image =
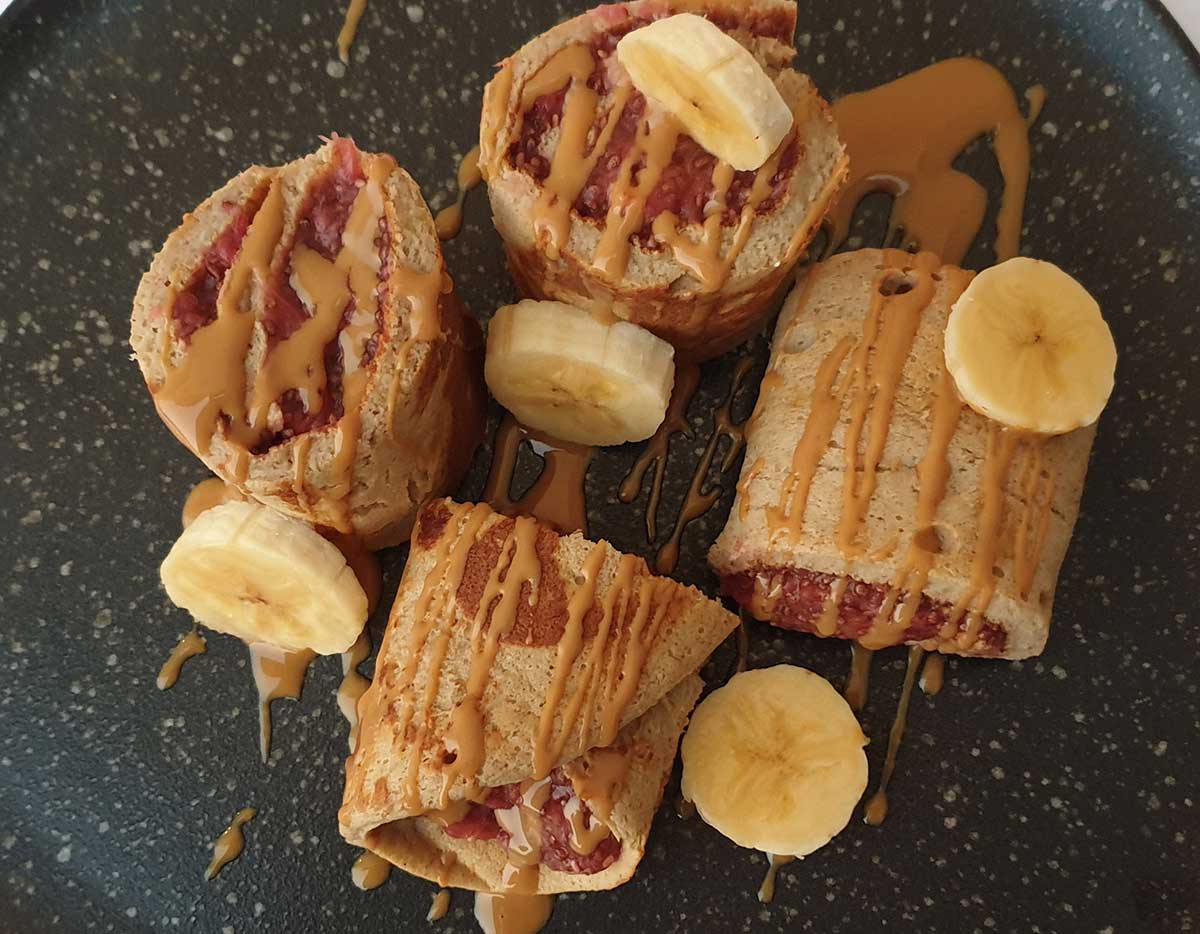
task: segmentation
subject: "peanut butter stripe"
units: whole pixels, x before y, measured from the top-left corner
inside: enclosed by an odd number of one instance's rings
[[[330,524],[344,532],[350,531],[349,500],[362,425],[360,408],[367,391],[369,346],[378,329],[377,313],[381,298],[393,292],[409,304],[409,342],[431,340],[439,331],[438,301],[445,284],[440,265],[428,275],[406,268],[402,257],[394,257],[384,270],[377,239],[399,228],[385,187],[397,164],[387,155],[363,155],[365,178],[352,203],[337,255],[331,260],[304,244],[284,245],[286,178],[277,171],[218,293],[216,320],[195,332],[180,361],[168,365],[166,379],[154,392],[156,406],[176,435],[199,454],[208,455],[218,430],[231,450],[230,471],[239,483],[247,477],[250,455],[270,432],[271,413],[279,399],[296,392],[309,414],[319,414],[327,404],[324,350],[335,338],[340,352],[342,413],[336,420],[331,482],[321,494],[306,488],[305,477],[311,439],[306,437],[294,447],[292,486],[300,503],[309,503],[313,494],[326,501]],[[274,276],[285,273],[310,314],[287,336],[252,355],[260,308]],[[247,380],[247,362],[253,355],[256,372]]]

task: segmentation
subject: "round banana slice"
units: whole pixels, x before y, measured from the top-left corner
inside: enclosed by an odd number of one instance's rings
[[[1097,302],[1080,283],[1052,263],[1019,256],[977,274],[952,308],[945,331],[944,360],[963,400],[978,413],[1012,428],[1051,435],[1064,433],[1095,422],[1112,394],[1117,354],[1113,339]]]
[[[305,523],[253,502],[232,501],[204,511],[187,526],[160,567],[161,578],[170,599],[206,627],[241,638],[248,643],[265,642],[290,651],[311,649],[322,655],[347,651],[367,622],[368,598],[341,551]]]
[[[758,169],[782,141],[793,123],[792,113],[773,82],[746,48],[704,17],[683,12],[657,21],[626,34],[617,45],[617,56],[637,89],[674,115],[701,146],[739,171]]]
[[[674,380],[673,346],[639,326],[614,318],[606,320],[574,306],[558,302],[527,300],[499,309],[489,323],[485,369],[485,379],[494,397],[522,423],[567,442],[590,445],[612,445],[649,438],[664,419]]]
[[[737,844],[779,856],[804,856],[827,844],[847,824],[867,785],[866,739],[849,705],[827,680],[803,668],[781,665],[739,673],[703,701],[693,714],[681,745],[683,769],[682,792],[706,822]]]

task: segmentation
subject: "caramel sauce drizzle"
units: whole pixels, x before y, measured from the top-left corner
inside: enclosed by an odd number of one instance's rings
[[[770,903],[774,898],[778,869],[794,861],[796,857],[788,855],[765,854],[768,860],[768,869],[760,886],[757,893],[758,900],[762,903]]]
[[[267,429],[278,398],[289,390],[298,390],[309,412],[319,412],[326,376],[322,358],[325,345],[337,334],[343,359],[342,395],[344,414],[336,421],[332,481],[320,497],[328,503],[328,523],[344,533],[350,531],[349,500],[362,422],[360,408],[367,386],[368,371],[362,364],[375,329],[380,290],[380,256],[374,245],[383,221],[396,231],[394,208],[383,191],[397,165],[390,156],[363,154],[366,179],[352,205],[339,252],[332,262],[300,243],[291,252],[291,284],[312,312],[296,331],[267,351],[248,386],[245,367],[258,324],[252,301],[266,290],[273,272],[272,262],[286,262],[287,251],[279,249],[285,221],[284,176],[275,176],[217,296],[217,319],[194,334],[184,356],[167,370],[166,378],[153,394],[160,413],[181,441],[205,457],[219,428],[233,451],[228,469],[239,484],[246,479],[252,449]],[[397,256],[387,277],[389,291],[409,301],[409,342],[429,340],[438,333],[438,299],[445,283],[440,265],[430,274],[416,273]],[[310,441],[295,446],[293,486],[302,502],[310,501],[304,480]],[[343,312],[352,299],[354,311],[345,327],[338,331]],[[393,379],[389,416],[393,416],[398,381]]]
[[[238,488],[217,477],[210,477],[197,484],[189,493],[183,505],[181,518],[182,527],[186,529],[197,516],[210,509],[229,501],[241,501],[247,499]]]
[[[656,571],[666,576],[673,572],[678,560],[682,533],[689,523],[708,512],[721,496],[720,486],[705,489],[718,444],[722,438],[727,438],[729,443],[720,465],[720,472],[725,473],[732,467],[741,453],[745,442],[744,425],[733,423],[731,413],[732,404],[754,362],[752,357],[743,357],[736,363],[728,394],[713,416],[713,429],[694,473],[670,536],[659,549],[656,558]]]
[[[853,711],[860,711],[864,708],[868,695],[871,663],[873,659],[874,650],[866,648],[854,641],[851,645],[851,666],[843,692],[844,697]]]
[[[647,542],[652,543],[657,537],[657,515],[668,458],[670,438],[678,433],[690,437],[693,431],[687,419],[687,410],[699,382],[699,366],[677,360],[673,390],[664,420],[655,433],[647,442],[620,486],[618,494],[621,502],[629,504],[639,495],[646,472],[653,464],[654,470],[645,515]]]
[[[432,895],[430,908],[426,917],[427,922],[432,923],[442,919],[447,913],[449,909],[451,901],[451,891],[445,888],[441,888]]]
[[[553,157],[533,211],[534,232],[551,260],[557,260],[570,235],[571,210],[599,158],[604,153],[634,88],[626,83],[614,88],[603,119],[596,130],[601,96],[587,84],[597,67],[589,47],[578,42],[559,49],[522,87],[519,105],[521,114],[526,114],[539,97],[567,87]],[[671,114],[656,114],[643,117],[609,192],[609,209],[590,266],[613,281],[622,279],[630,259],[632,237],[644,226],[646,202],[672,158],[683,127]],[[723,253],[725,201],[735,173],[730,165],[718,159],[713,176],[714,192],[696,240],[687,235],[676,216],[667,211],[657,215],[651,227],[655,241],[670,247],[677,261],[698,280],[703,291],[714,292],[724,284],[750,236],[758,208],[772,193],[772,179],[793,136],[789,135],[758,171],[727,246]],[[511,93],[511,76],[502,73],[489,106],[491,120],[499,124]],[[497,159],[494,134],[485,147],[491,162]]]
[[[338,55],[340,60],[344,65],[349,63],[349,53],[354,41],[359,23],[367,4],[367,0],[349,0],[343,23],[336,40]]]
[[[498,427],[493,449],[493,459],[482,498],[502,514],[533,516],[564,534],[581,530],[586,536],[587,520],[585,482],[588,467],[594,455],[594,447],[559,441],[522,425],[507,411]],[[511,498],[511,484],[520,447],[526,440],[543,459],[543,468],[534,483],[518,501]]]
[[[1018,254],[1030,158],[1026,117],[1021,114],[1014,90],[1000,71],[979,59],[953,58],[932,65],[868,91],[847,95],[833,105],[834,117],[850,158],[850,180],[830,219],[830,252],[847,239],[854,210],[865,195],[880,190],[895,195],[886,242],[891,243],[902,230],[905,243],[939,255],[945,263],[959,265],[983,223],[988,192],[976,180],[952,167],[956,156],[976,138],[989,133],[1005,184],[997,217],[996,256],[1002,261]],[[1031,115],[1043,104],[1046,90],[1038,86],[1030,90]]]
[[[206,641],[197,628],[193,628],[183,637],[178,642],[161,668],[156,679],[156,685],[159,690],[165,690],[174,686],[178,679],[183,665],[188,659],[207,651]]]
[[[260,755],[264,764],[268,761],[272,731],[270,705],[273,700],[280,698],[296,699],[300,697],[303,681],[309,667],[317,654],[311,650],[290,651],[265,643],[253,643],[248,646],[258,697],[260,728]]]
[[[914,645],[909,647],[904,683],[894,719],[890,731],[885,761],[879,786],[865,807],[864,820],[869,825],[878,826],[885,820],[888,810],[887,787],[894,772],[898,753],[905,728],[908,709],[916,676],[925,652],[920,646]]]
[[[353,884],[360,890],[365,891],[373,890],[383,884],[390,876],[392,864],[382,857],[370,851],[364,851],[355,859],[351,869],[351,876]]]
[[[341,654],[341,661],[343,676],[337,692],[337,704],[349,727],[348,740],[349,752],[353,753],[357,744],[360,721],[358,714],[358,704],[371,682],[356,670],[369,656],[371,647],[369,631],[365,628],[348,651]]]
[[[238,811],[230,824],[212,845],[213,854],[204,874],[204,879],[209,882],[218,875],[225,865],[237,858],[242,853],[244,846],[244,836],[241,827],[256,816],[256,808],[246,807]]]
[[[477,144],[461,159],[457,173],[457,193],[455,202],[439,211],[435,218],[435,226],[439,239],[444,241],[454,238],[460,232],[463,219],[463,211],[467,194],[481,182],[483,177],[480,167],[480,146]]]

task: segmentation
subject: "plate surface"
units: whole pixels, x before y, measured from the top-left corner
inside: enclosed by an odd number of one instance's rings
[[[577,7],[501,0],[371,0],[349,69],[334,61],[341,3],[289,0],[125,3],[36,0],[8,11],[0,41],[0,401],[0,646],[0,930],[253,931],[423,930],[432,886],[395,874],[382,888],[363,894],[349,880],[354,853],[336,833],[346,731],[332,696],[341,675],[336,658],[317,662],[299,703],[277,702],[273,760],[259,764],[254,689],[242,646],[215,636],[170,692],[155,690],[155,672],[188,622],[162,595],[156,568],[177,533],[181,498],[205,472],[160,426],[127,349],[128,307],[139,276],[178,217],[244,164],[292,159],[333,129],[398,156],[437,207],[449,198],[458,156],[473,143],[481,88],[496,60]],[[754,899],[764,860],[663,807],[638,876],[619,891],[559,899],[550,930],[1085,931],[1179,932],[1200,921],[1198,622],[1200,495],[1195,479],[1200,404],[1196,201],[1200,200],[1200,76],[1194,51],[1158,6],[1137,0],[831,2],[803,5],[799,59],[828,97],[874,85],[949,55],[976,54],[1002,67],[1017,89],[1044,82],[1050,100],[1036,127],[1024,249],[1070,269],[1101,299],[1121,351],[1117,393],[1102,422],[1078,528],[1061,579],[1051,642],[1043,658],[1023,664],[951,661],[941,695],[915,698],[887,822],[875,829],[856,819],[829,847],[784,869],[773,905]],[[469,306],[482,317],[513,296],[480,191],[447,258]],[[605,452],[587,477],[593,533],[646,555],[642,500],[625,506],[614,495],[637,447]],[[674,441],[659,533],[667,534],[731,374],[733,357],[708,365],[690,415],[696,436]],[[841,683],[850,656],[846,645],[753,627],[750,664],[802,663]],[[903,672],[903,650],[877,657],[865,724],[874,781]],[[679,577],[713,589],[702,556],[724,520],[736,475],[715,476],[726,492],[717,508],[685,531]],[[201,881],[209,843],[243,805],[258,807],[243,856],[211,883]],[[470,898],[460,893],[436,931],[473,931]],[[462,495],[478,495],[490,452],[482,450]],[[384,558],[393,590],[404,553]],[[732,657],[725,647],[711,667],[721,677]],[[983,149],[968,159],[994,178]],[[754,401],[752,388],[734,409],[743,417]],[[968,263],[989,259],[982,243]]]

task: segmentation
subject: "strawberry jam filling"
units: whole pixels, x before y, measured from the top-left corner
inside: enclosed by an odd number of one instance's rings
[[[565,809],[568,802],[575,794],[572,784],[560,768],[550,775],[550,793],[541,809],[540,863],[555,871],[584,874],[592,874],[606,869],[616,861],[621,851],[621,844],[613,835],[606,836],[589,854],[580,854],[572,845],[572,828]],[[517,807],[521,800],[520,782],[492,788],[482,803],[473,804],[466,817],[444,828],[447,835],[459,839],[489,840],[508,847],[509,835],[496,818],[496,811]],[[581,820],[588,821],[591,813],[586,804],[580,801]]]
[[[818,634],[817,625],[838,576],[789,567],[778,567],[753,570],[721,577],[721,590],[744,607],[751,608],[756,601],[756,579],[761,580],[768,592],[779,595],[773,601],[769,622],[780,628]],[[838,606],[836,638],[858,639],[866,635],[886,598],[889,588],[851,579]],[[937,639],[952,610],[951,605],[922,596],[917,609],[906,630],[896,640],[897,644]],[[1007,635],[1005,628],[985,619],[974,648],[979,654],[1000,655],[1005,651]],[[965,615],[959,624],[960,632],[966,625]]]
[[[338,138],[333,141],[333,160],[327,172],[311,185],[297,221],[294,245],[302,245],[332,262],[340,251],[342,239],[354,202],[365,180],[361,156],[351,139]],[[282,420],[254,449],[258,454],[280,443],[336,421],[344,414],[343,385],[344,365],[340,334],[354,316],[355,304],[352,297],[343,312],[335,336],[323,347],[322,360],[326,378],[319,405],[306,406],[297,390],[288,390],[277,400]],[[278,276],[269,283],[262,322],[268,338],[267,353],[294,334],[310,317],[310,313],[291,285],[292,265],[289,256]],[[381,256],[380,281],[384,281],[387,258],[385,254],[389,240],[385,223],[381,220],[376,246]],[[362,365],[369,363],[377,346],[384,302],[381,295],[380,308],[376,314],[376,334],[367,343]]]
[[[234,215],[221,233],[205,253],[186,287],[176,295],[170,312],[175,338],[186,346],[195,332],[215,320],[217,315],[217,299],[222,284],[235,259],[253,218],[262,202],[265,191],[257,193],[243,207],[231,202],[224,202],[221,207]]]
[[[654,218],[666,211],[676,216],[682,224],[702,223],[714,194],[713,175],[718,160],[687,134],[680,134],[669,162],[645,201],[642,226],[635,236],[644,244],[653,245],[652,229]],[[636,139],[646,108],[645,97],[634,89],[625,102],[604,152],[599,157],[572,207],[583,218],[603,222],[609,210],[611,190]],[[550,159],[543,153],[544,138],[561,124],[570,79],[561,88],[536,98],[523,117],[521,131],[508,150],[509,163],[543,183],[550,174]],[[596,8],[592,13],[611,26],[592,41],[592,56],[597,65],[587,84],[604,99],[614,90],[608,61],[621,37],[653,20],[629,17],[623,4]],[[758,36],[767,36],[790,42],[788,18],[775,11],[761,13],[746,21],[733,13],[710,13],[704,15],[725,31],[745,29]],[[794,132],[786,141],[767,194],[756,206],[756,214],[769,213],[782,198],[803,150]],[[722,225],[734,226],[749,198],[757,171],[737,171],[726,194]],[[604,106],[599,106],[593,135],[609,117]],[[631,178],[635,181],[644,164],[641,160],[632,167]],[[665,4],[661,16],[671,15]]]

